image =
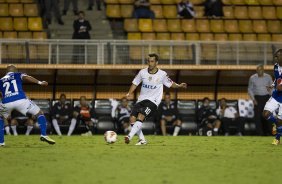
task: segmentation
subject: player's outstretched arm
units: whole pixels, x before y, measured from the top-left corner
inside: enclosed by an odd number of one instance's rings
[[[182,83],[178,84],[174,82],[173,83],[171,87],[174,88],[182,88],[186,89],[187,88],[187,84],[186,83]]]
[[[136,89],[138,87],[134,84],[132,84],[130,88],[128,93],[126,94],[126,98],[129,98],[133,93]]]
[[[27,81],[33,83],[39,84],[39,85],[43,86],[47,86],[48,84],[48,82],[44,81],[40,81],[35,78],[31,76],[26,75],[21,78],[25,81]]]

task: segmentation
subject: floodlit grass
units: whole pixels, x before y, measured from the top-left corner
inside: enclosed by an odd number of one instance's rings
[[[102,136],[84,137],[79,136],[65,137],[51,136],[57,141],[56,145],[49,145],[39,141],[39,136],[6,136],[6,147],[0,149],[0,184],[20,183],[27,184],[65,184],[80,183],[85,184],[89,183],[98,184],[112,183],[131,184],[158,184],[181,183],[185,184],[198,183],[241,183],[252,184],[279,183],[281,174],[282,154],[282,145],[276,146],[271,146],[272,137],[210,137],[186,136],[174,137],[146,136],[149,144],[145,146],[135,146],[136,139],[130,144],[126,146],[123,142],[123,136],[119,136],[119,142],[108,146],[104,141]]]

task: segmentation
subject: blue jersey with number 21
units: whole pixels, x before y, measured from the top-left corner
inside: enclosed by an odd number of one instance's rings
[[[8,72],[4,77],[0,79],[0,89],[2,93],[2,102],[3,104],[16,101],[21,99],[25,99],[26,97],[26,96],[22,88],[22,77],[25,76],[26,76],[26,74],[15,72]]]

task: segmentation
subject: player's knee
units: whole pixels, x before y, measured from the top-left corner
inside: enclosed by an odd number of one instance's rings
[[[182,122],[179,120],[177,120],[176,123],[176,125],[181,126]]]
[[[165,126],[166,125],[166,121],[163,119],[162,118],[160,122],[161,126]]]
[[[36,115],[37,117],[41,115],[44,115],[44,113],[41,109]]]
[[[130,116],[130,122],[131,124],[135,122],[136,121],[136,117],[134,116]]]

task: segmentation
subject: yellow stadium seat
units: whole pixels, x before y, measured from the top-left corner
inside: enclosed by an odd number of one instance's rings
[[[210,32],[210,30],[209,21],[206,19],[201,19],[203,20],[199,19],[197,20],[196,21],[196,28],[198,32]]]
[[[3,16],[9,16],[8,5],[9,4],[0,4],[0,17]]]
[[[9,12],[10,16],[23,16],[24,14],[23,8],[22,4],[10,4],[9,7]]]
[[[171,40],[185,40],[185,37],[184,33],[171,33]]]
[[[267,33],[267,29],[266,22],[263,20],[254,20],[253,23],[253,28],[254,32],[259,33]]]
[[[216,58],[216,46],[212,44],[206,44],[206,43],[202,45],[201,50],[201,55],[203,60],[215,60]]]
[[[213,41],[214,39],[214,37],[212,33],[203,33],[205,34],[200,34],[200,40],[203,41]]]
[[[19,0],[6,0],[7,3],[19,3],[21,1]]]
[[[275,7],[270,7],[264,6],[262,9],[262,14],[264,19],[276,19],[276,11]]]
[[[155,33],[142,33],[142,40],[155,40],[156,38],[156,37]]]
[[[27,31],[27,19],[25,18],[14,18],[14,24],[13,22],[14,28],[14,30],[19,31]]]
[[[268,20],[267,23],[267,29],[269,33],[281,33],[282,31],[282,27],[280,26],[282,26],[280,22],[281,21],[276,20],[272,21],[273,20]]]
[[[193,19],[185,19],[181,20],[181,23],[182,31],[187,32],[196,32],[195,20]]]
[[[28,50],[29,48],[29,58],[32,59],[37,59],[38,51],[37,52],[37,47],[34,45],[29,45]],[[23,57],[26,58],[26,47],[22,48],[24,49],[23,52]],[[48,50],[45,51],[48,52]]]
[[[248,19],[248,11],[246,6],[235,6],[234,10],[235,18],[240,19]]]
[[[188,50],[187,46],[174,46],[173,49],[173,58],[179,60],[184,60],[191,59],[192,54]],[[185,40],[185,36],[184,33],[172,33],[171,36],[171,40],[178,40],[180,41]]]
[[[252,21],[250,20],[239,20],[239,29],[241,33],[251,33],[253,32]]]
[[[121,16],[124,18],[128,18],[132,17],[133,9],[134,11],[134,6],[132,5],[121,5]]]
[[[29,17],[28,20],[28,29],[32,31],[42,31],[43,29],[42,23],[42,19],[39,17],[34,17],[36,18],[32,17]]]
[[[155,18],[163,18],[163,10],[161,5],[153,5],[149,7],[151,8],[150,9],[154,12],[155,16]]]
[[[250,5],[259,5],[259,0],[245,0],[245,4]]]
[[[245,0],[231,0],[233,5],[245,5]]]
[[[271,35],[269,34],[258,34],[257,38],[258,36],[258,39],[256,40],[261,41],[271,41]]]
[[[49,45],[38,45],[37,48],[37,55],[38,59],[48,59],[49,57]]]
[[[215,33],[219,33],[224,32],[224,27],[223,20],[212,20],[210,21],[211,31]]]
[[[18,32],[18,38],[21,39],[32,39],[32,32]]]
[[[105,0],[105,3],[108,4],[119,4],[119,1],[117,0]]]
[[[33,39],[42,39],[40,40],[44,39],[47,39],[47,33],[45,32],[33,32]]]
[[[257,37],[256,34],[243,34],[243,40],[246,41],[257,41]]]
[[[120,5],[114,5],[108,4],[110,5],[107,5],[106,9],[106,13],[107,17],[114,18],[121,18]]]
[[[202,6],[194,6],[194,8],[196,15],[195,17],[197,18],[201,18],[204,17],[204,7]]]
[[[9,59],[22,59],[23,57],[23,49],[22,45],[13,44],[9,44],[7,47],[7,54]]]
[[[13,29],[13,22],[11,17],[6,17],[8,18],[0,18],[0,26],[1,24],[0,29],[3,31],[12,31]]]
[[[166,19],[154,19],[153,22],[153,27],[155,32],[166,32],[168,31],[167,27],[167,23]]]
[[[249,6],[248,9],[248,14],[250,19],[262,19],[262,16],[261,7],[257,6]]]
[[[206,0],[192,0],[188,1],[190,2],[194,5],[200,4],[204,2]],[[175,0],[176,4],[177,3],[181,2],[181,0]]]
[[[24,15],[27,16],[38,16],[39,14],[38,8],[37,4],[24,4]]]
[[[229,39],[231,41],[242,41],[243,39],[242,40],[242,35],[240,34],[229,34],[228,40]]]
[[[177,10],[175,5],[164,5],[163,8],[163,14],[165,18],[176,18],[177,16]]]
[[[238,26],[238,22],[235,20],[226,20],[224,21],[225,31],[229,33],[234,33],[239,32]]]
[[[150,4],[161,4],[161,0],[149,0]]]
[[[130,40],[141,40],[141,33],[128,33],[127,37],[129,41]]]
[[[227,41],[228,39],[228,35],[226,34],[215,34],[214,36],[214,40],[219,41]]]
[[[223,4],[226,5],[232,5],[232,1],[230,0],[222,0]]]
[[[21,3],[34,3],[34,0],[21,0]]]
[[[278,19],[282,19],[282,6],[278,7],[276,7],[276,14],[278,15],[276,15]]]
[[[171,32],[182,32],[180,20],[178,19],[168,19],[167,21],[168,31]]]
[[[5,39],[16,39],[17,37],[17,32],[4,32],[3,37]]]
[[[157,33],[157,40],[170,40],[170,34],[168,33]]]
[[[200,39],[200,37],[198,33],[186,33],[186,40],[192,41],[196,41]]]
[[[175,4],[175,1],[173,0],[161,0],[161,4]]]
[[[139,31],[144,32],[153,32],[152,21],[151,19],[138,19],[138,23]]]
[[[134,0],[119,0],[117,1],[121,4],[134,4]]]
[[[233,7],[231,6],[224,6],[223,8],[224,18],[226,18],[230,19],[234,18],[234,14]]]
[[[272,0],[259,0],[259,3],[262,5],[272,5],[273,4]]]
[[[282,0],[272,0],[273,2],[273,4],[278,5],[282,5]]]
[[[282,42],[282,34],[272,34],[272,41],[278,42]]]
[[[139,31],[138,26],[138,24],[137,19],[125,19],[124,22],[124,30],[128,32],[135,32]]]

